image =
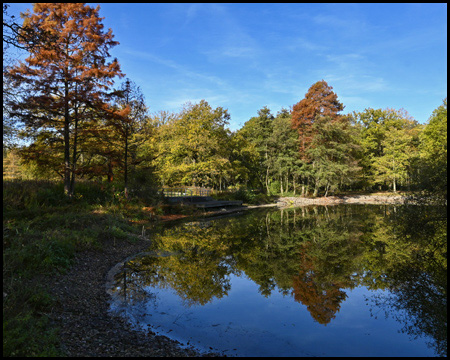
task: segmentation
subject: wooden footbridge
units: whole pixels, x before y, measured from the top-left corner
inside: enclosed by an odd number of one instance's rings
[[[211,197],[212,189],[205,188],[189,187],[185,187],[181,188],[164,188],[163,193],[165,198],[169,204],[176,204],[181,203],[190,204],[202,209],[217,208],[231,207],[238,206],[242,206],[243,201],[236,201],[216,200]]]

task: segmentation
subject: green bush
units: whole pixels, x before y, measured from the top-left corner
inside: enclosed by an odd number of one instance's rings
[[[267,195],[257,190],[254,190],[241,188],[235,191],[226,191],[215,194],[213,197],[218,200],[238,200],[243,201],[244,204],[258,205],[263,204],[272,203],[276,197]]]

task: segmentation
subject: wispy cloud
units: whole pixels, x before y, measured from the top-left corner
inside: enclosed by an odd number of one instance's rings
[[[289,42],[286,46],[286,49],[290,51],[294,51],[303,50],[315,52],[323,52],[330,48],[326,47],[328,46],[321,45],[316,41],[317,42],[310,41],[305,39],[301,37],[297,37],[295,38],[291,39],[290,37]]]
[[[206,16],[210,17],[211,28],[207,29],[210,33],[209,41],[206,42],[206,47],[201,51],[213,61],[223,57],[238,58],[253,58],[259,54],[260,50],[257,42],[240,23],[230,11],[230,7],[219,4],[209,4],[205,9],[207,12]]]
[[[180,73],[184,77],[194,78],[198,80],[201,80],[213,83],[218,86],[226,86],[227,84],[225,81],[218,77],[213,75],[209,75],[191,70],[191,69],[172,60],[163,58],[153,54],[149,52],[134,50],[130,50],[128,49],[123,52],[132,56],[151,61],[172,69]]]

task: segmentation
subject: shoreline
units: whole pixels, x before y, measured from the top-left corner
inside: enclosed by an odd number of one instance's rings
[[[108,273],[116,264],[135,254],[146,250],[150,245],[151,239],[139,236],[133,241],[125,241],[120,244],[111,240],[103,242],[101,250],[93,249],[77,253],[73,264],[67,273],[53,278],[47,278],[48,290],[55,300],[55,304],[49,311],[48,315],[52,323],[59,328],[59,334],[61,349],[67,357],[95,357],[99,356],[122,357],[155,357],[192,357],[221,356],[216,353],[202,353],[192,348],[185,348],[178,342],[162,335],[158,335],[150,331],[146,333],[134,329],[120,315],[116,315],[109,312],[110,295],[105,291]]]
[[[150,331],[146,333],[133,329],[122,317],[109,313],[109,306],[111,297],[105,290],[109,272],[114,266],[128,257],[145,250],[151,245],[151,238],[140,236],[136,236],[134,241],[115,242],[111,240],[104,241],[100,249],[92,249],[83,251],[76,254],[73,264],[67,273],[47,280],[48,289],[55,300],[55,304],[48,315],[52,323],[58,327],[61,341],[61,348],[67,356],[87,357],[96,356],[141,356],[188,357],[225,356],[217,353],[203,353],[193,348],[186,348],[180,343],[165,336],[156,334]],[[294,206],[352,204],[398,204],[403,203],[404,197],[400,196],[383,196],[359,195],[310,199],[298,197],[282,197],[274,204],[250,205],[226,210],[212,211],[192,216],[172,217],[160,221],[175,223],[184,220],[199,218],[205,218],[231,214],[257,208],[272,207],[285,208]]]

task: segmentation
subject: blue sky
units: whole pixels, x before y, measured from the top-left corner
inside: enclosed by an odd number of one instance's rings
[[[447,95],[447,3],[378,4],[296,4],[292,3],[276,4],[212,4],[208,3],[190,4],[101,3],[100,15],[104,18],[105,28],[111,28],[119,45],[110,50],[111,55],[118,58],[124,73],[142,88],[151,113],[161,110],[179,111],[185,102],[197,103],[203,98],[214,108],[220,106],[228,110],[231,116],[230,130],[238,129],[264,106],[268,106],[275,115],[282,107],[289,108],[302,99],[312,84],[323,79],[331,86],[345,107],[344,112],[362,111],[366,108],[403,108],[420,123],[424,123]],[[10,4],[9,13],[15,15],[33,6],[29,4]]]

